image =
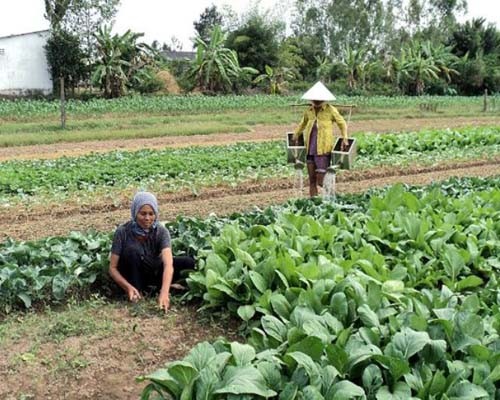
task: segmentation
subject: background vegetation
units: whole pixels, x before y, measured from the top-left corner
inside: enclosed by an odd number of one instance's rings
[[[258,4],[244,15],[238,15],[229,8],[208,7],[193,24],[197,33],[193,45],[196,51],[192,58],[179,59],[166,52],[183,48],[173,37],[170,45],[156,40],[150,46],[139,41],[143,34],[129,31],[122,35],[113,34],[103,21],[112,21],[120,1],[46,0],[46,8],[53,34],[46,49],[54,78],[65,75],[69,87],[96,85],[105,97],[118,97],[133,91],[151,93],[166,89],[157,73],[168,69],[185,92],[198,91],[211,94],[264,92],[275,94],[304,89],[317,80],[322,80],[337,93],[354,94],[420,95],[424,94],[477,95],[487,90],[491,93],[500,91],[500,32],[494,24],[487,24],[484,19],[474,19],[460,24],[456,18],[467,10],[466,0],[451,1],[439,0],[386,1],[378,0],[335,1],[315,0],[276,1],[276,9],[292,8],[291,19],[284,21],[282,14],[259,11]],[[81,51],[80,64],[74,60],[76,48]],[[74,67],[56,67],[65,61]],[[87,21],[75,28],[74,21]],[[67,55],[71,42],[73,51]]]

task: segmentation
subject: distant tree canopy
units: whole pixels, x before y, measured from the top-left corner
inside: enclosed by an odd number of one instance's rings
[[[212,31],[216,25],[221,27],[223,18],[222,14],[220,13],[215,5],[210,6],[212,7],[207,7],[202,13],[198,21],[194,21],[193,24],[198,37],[202,39],[205,43],[209,42]]]
[[[74,89],[80,81],[86,77],[87,71],[85,64],[83,63],[84,55],[80,47],[80,42],[77,36],[67,32],[60,30],[53,32],[47,42],[45,49],[47,60],[52,78],[55,92],[59,91],[59,78],[64,78],[66,88]]]
[[[425,93],[438,94],[481,94],[486,88],[491,92],[500,92],[500,34],[498,27],[480,18],[458,24],[459,16],[467,10],[467,0],[276,0],[273,10],[280,10],[279,14],[263,11],[256,2],[251,10],[239,16],[227,5],[221,11],[214,5],[207,7],[193,23],[196,34],[193,44],[197,51],[196,59],[170,60],[163,61],[187,91],[196,88],[209,93],[263,90],[277,95],[291,89],[301,89],[320,79],[333,87],[335,91],[356,94],[378,93],[420,95]],[[53,35],[47,49],[53,63],[51,73],[65,76],[70,86],[86,74],[79,72],[83,64],[107,97],[119,96],[128,90],[153,91],[158,84],[153,78],[155,65],[150,60],[158,61],[159,53],[151,54],[152,48],[136,41],[142,35],[130,31],[124,35],[112,35],[110,29],[103,30],[103,22],[113,21],[121,0],[45,0],[46,17],[50,22]],[[154,49],[181,50],[183,45],[173,37],[170,44],[160,37],[152,43]],[[62,52],[61,43],[68,43],[81,52]]]
[[[241,66],[256,68],[259,71],[264,71],[266,65],[273,67],[277,65],[279,44],[277,38],[277,26],[269,23],[260,15],[251,15],[248,19],[241,27],[229,33],[226,43],[227,47],[236,51]]]
[[[80,46],[87,57],[91,58],[96,55],[95,40],[94,34],[103,23],[108,24],[112,22],[117,13],[120,0],[45,0],[45,18],[49,21],[52,31],[63,30],[78,36],[81,42]]]

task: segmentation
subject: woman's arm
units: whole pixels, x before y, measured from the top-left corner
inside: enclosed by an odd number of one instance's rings
[[[341,135],[345,141],[348,137],[347,132],[347,125],[345,120],[335,107],[332,106],[332,112],[333,120],[338,126],[341,132]]]
[[[120,256],[111,252],[110,264],[109,269],[109,273],[112,279],[127,293],[129,300],[134,302],[138,301],[141,297],[139,291],[126,280],[121,274],[118,269],[118,265]]]
[[[304,112],[303,116],[299,124],[295,130],[294,132],[293,139],[296,143],[297,142],[299,137],[303,134],[303,131],[306,126],[308,122],[307,112],[308,111]]]
[[[173,259],[172,252],[170,246],[162,249],[161,256],[164,268],[163,271],[161,291],[158,299],[159,307],[165,310],[165,312],[168,311],[170,305],[169,300],[169,296],[170,288],[173,276]]]

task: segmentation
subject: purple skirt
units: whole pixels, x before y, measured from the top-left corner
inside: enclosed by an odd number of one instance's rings
[[[315,164],[315,171],[318,173],[326,173],[326,170],[330,164],[331,160],[331,154],[323,155],[317,155],[317,141],[318,133],[317,124],[315,123],[312,128],[309,143],[309,149],[307,157],[307,164]]]

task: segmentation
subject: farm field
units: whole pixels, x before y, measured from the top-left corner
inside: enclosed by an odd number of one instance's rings
[[[217,119],[227,124],[201,134],[191,130],[196,116],[186,121],[186,136],[171,132],[133,137],[127,134],[106,139],[101,132],[72,141],[8,142],[19,133],[36,134],[35,124],[54,124],[46,108],[15,119],[0,107],[0,116],[8,125],[0,136],[9,138],[0,149],[0,265],[7,266],[0,275],[0,361],[0,397],[9,399],[68,398],[137,399],[148,382],[152,390],[181,394],[184,383],[167,377],[177,375],[175,363],[167,370],[158,370],[168,361],[182,360],[191,350],[201,357],[229,354],[221,372],[228,386],[232,369],[239,392],[219,392],[235,398],[273,398],[279,392],[324,399],[341,392],[349,398],[374,398],[411,398],[425,398],[434,390],[448,390],[449,398],[500,398],[494,387],[500,382],[498,261],[500,254],[499,196],[500,158],[500,113],[463,113],[467,105],[450,106],[442,115],[420,115],[414,103],[386,117],[379,103],[368,113],[363,107],[351,118],[350,133],[360,142],[355,168],[337,175],[340,210],[305,200],[306,191],[297,192],[293,168],[285,163],[284,132],[292,130],[301,110],[277,120],[274,115],[253,117],[236,125],[232,109],[217,109]],[[200,269],[190,281],[190,303],[184,304],[177,295],[171,312],[163,317],[149,301],[133,307],[116,298],[105,281],[109,235],[116,225],[128,219],[130,197],[139,186],[158,193],[162,221],[168,221],[179,251],[184,250],[198,255]],[[286,244],[299,271],[297,276],[280,268],[283,277],[272,279],[262,258],[264,236],[277,234],[282,228],[304,238]],[[319,225],[339,226],[337,256],[333,257],[325,236],[320,258],[309,251],[307,235],[299,226],[317,226],[306,217],[313,214]],[[384,215],[391,224],[402,223],[387,239],[382,226],[366,225],[368,215]],[[214,255],[241,273],[240,289],[230,285]],[[460,317],[471,323],[475,312],[482,317],[481,329],[459,331]],[[360,354],[356,361],[346,358],[351,345],[377,352],[377,357]],[[231,236],[249,256],[233,259],[228,244]],[[308,273],[304,265],[335,265],[331,273]],[[188,357],[182,365],[194,388],[200,386]],[[409,334],[407,358],[399,356],[396,342]],[[35,262],[44,267],[19,276],[15,269]],[[307,305],[312,328],[298,323]],[[151,126],[160,127],[162,119],[145,110]],[[201,230],[211,228],[217,242],[208,244]],[[116,112],[104,114],[111,124],[126,117]],[[388,192],[382,188],[400,183],[416,186],[407,193],[400,185]],[[251,385],[238,384],[238,373],[249,374]],[[419,256],[422,271],[407,270]],[[344,315],[340,293],[345,290],[348,313]],[[89,130],[87,111],[76,116]],[[319,290],[325,294],[318,301],[308,291]],[[384,202],[397,203],[402,209],[383,208]],[[213,290],[211,278],[227,286]],[[301,196],[304,200],[290,203],[281,210],[280,205]],[[352,289],[340,288],[340,282],[352,282]],[[301,213],[302,223],[286,216]],[[473,388],[473,397],[467,397],[466,382]],[[56,282],[58,264],[66,266]],[[339,303],[323,303],[334,294]],[[358,372],[369,365],[370,377]],[[454,237],[445,235],[446,229],[457,230]],[[436,254],[442,250],[448,255],[442,261]],[[327,309],[338,321],[324,317]],[[265,349],[273,356],[259,359]],[[136,378],[156,372],[139,383]],[[327,362],[329,375],[320,375]],[[347,238],[354,229],[360,237]],[[432,279],[423,279],[427,267]],[[436,241],[427,247],[423,238]],[[196,312],[201,305],[210,312]],[[471,224],[483,230],[469,231]],[[88,247],[88,259],[80,258]],[[456,375],[458,367],[468,372]],[[211,276],[214,267],[220,277]],[[443,356],[449,364],[437,362]],[[439,308],[433,319],[428,315]]]

